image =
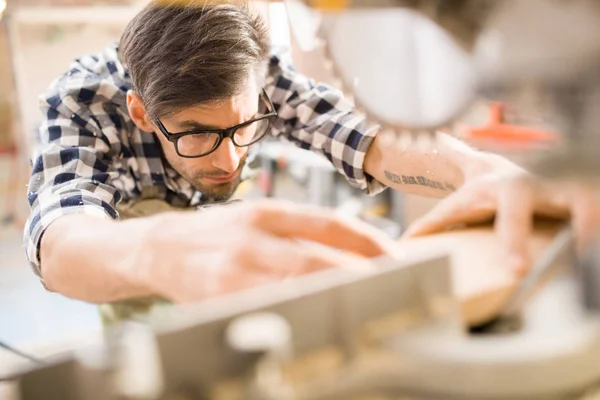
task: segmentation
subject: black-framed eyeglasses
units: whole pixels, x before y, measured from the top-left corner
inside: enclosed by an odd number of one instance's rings
[[[211,129],[195,130],[178,133],[172,133],[167,130],[159,118],[155,117],[153,119],[155,123],[166,138],[174,145],[176,152],[180,157],[189,158],[196,158],[205,156],[215,151],[220,145],[225,138],[230,138],[235,146],[240,147],[246,147],[258,142],[269,132],[273,120],[277,117],[277,113],[271,100],[263,88],[261,95],[259,95],[259,101],[268,107],[266,114],[258,116],[253,119],[229,128],[223,129]]]

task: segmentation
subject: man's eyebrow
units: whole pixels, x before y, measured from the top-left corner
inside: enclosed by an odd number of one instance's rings
[[[193,120],[185,120],[180,123],[176,124],[183,130],[218,130],[223,129],[213,125],[209,125],[203,124]],[[250,118],[246,121],[244,122],[248,122],[258,117],[258,113],[256,113]]]
[[[179,126],[183,129],[186,130],[217,130],[221,128],[216,127],[216,126],[203,124],[196,121],[191,120],[187,120],[177,124]]]

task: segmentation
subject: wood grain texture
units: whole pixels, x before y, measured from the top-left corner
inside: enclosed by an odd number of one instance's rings
[[[506,258],[498,238],[491,226],[486,226],[446,232],[417,238],[404,239],[399,242],[399,249],[408,255],[421,254],[428,252],[435,253],[443,252],[449,254],[451,260],[454,291],[460,303],[462,315],[466,323],[471,326],[477,325],[487,322],[497,315],[518,285],[520,278],[506,266]],[[545,223],[537,225],[534,233],[529,240],[529,246],[533,260],[537,259],[543,250],[548,246],[561,227],[555,223]]]

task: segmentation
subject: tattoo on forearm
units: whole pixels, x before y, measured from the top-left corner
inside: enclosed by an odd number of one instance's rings
[[[398,175],[394,173],[388,171],[384,171],[385,176],[390,182],[399,184],[412,185],[417,185],[429,187],[440,190],[447,191],[454,191],[457,189],[451,184],[446,182],[442,184],[441,182],[431,180],[422,176],[412,176]]]

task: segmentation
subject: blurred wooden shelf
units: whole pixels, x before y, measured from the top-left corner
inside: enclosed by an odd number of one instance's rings
[[[40,7],[32,6],[13,9],[9,15],[10,23],[27,24],[39,24],[43,25],[58,24],[84,24],[93,23],[123,25],[130,21],[143,6],[119,6],[115,5],[113,6],[80,6]]]

